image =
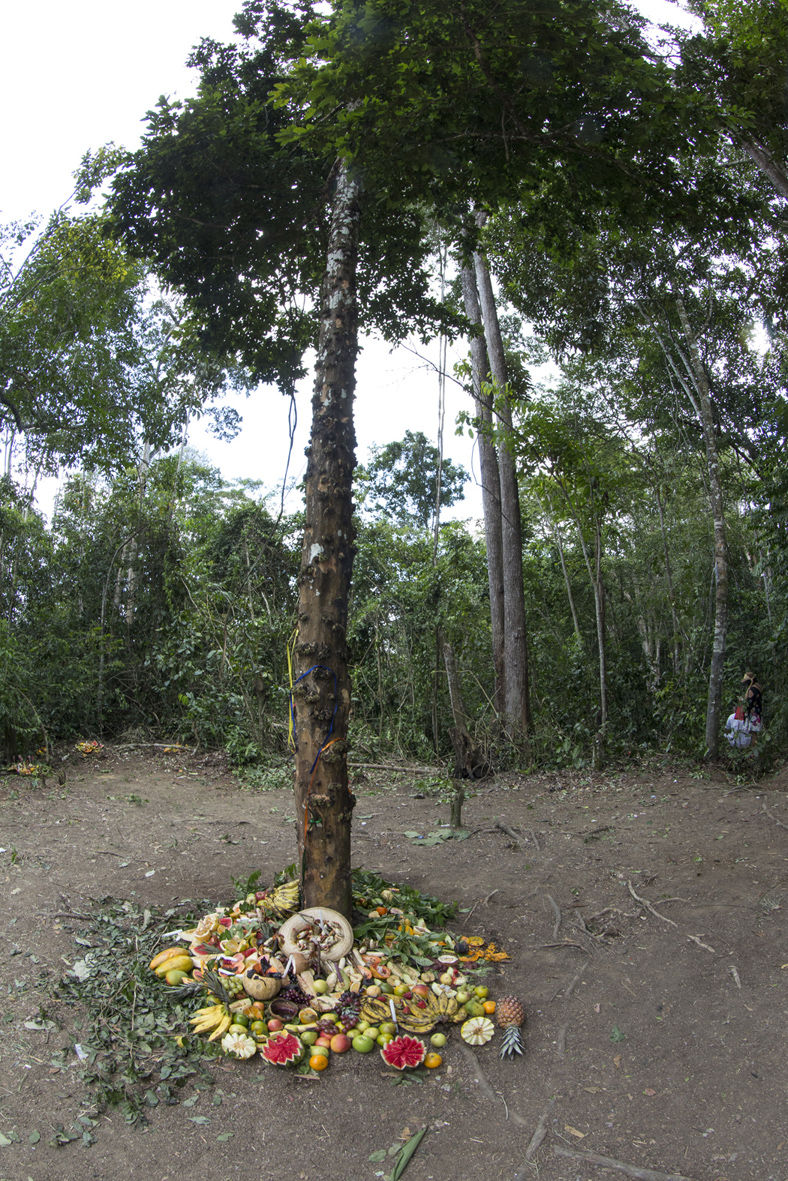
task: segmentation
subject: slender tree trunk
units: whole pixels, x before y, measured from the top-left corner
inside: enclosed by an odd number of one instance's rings
[[[606,740],[608,710],[606,666],[606,613],[605,590],[602,572],[602,542],[601,523],[598,517],[595,517],[595,560],[593,581],[598,642],[600,698],[600,722],[596,738],[595,765],[600,770],[604,761],[604,748]]]
[[[673,627],[672,655],[674,676],[678,678],[680,671],[680,638],[682,633],[676,609],[674,588],[667,539],[667,533],[665,525],[663,504],[658,480],[655,484],[656,497],[658,506],[668,588]]]
[[[567,568],[565,558],[561,535],[557,525],[553,523],[551,525],[558,552],[566,589],[568,600],[573,621],[573,625],[576,637],[581,647],[583,646],[583,639],[573,595]]]
[[[491,618],[492,648],[495,681],[494,694],[494,707],[498,717],[503,719],[505,711],[504,643],[504,591],[501,522],[500,478],[496,450],[489,433],[492,425],[492,410],[490,398],[484,395],[482,385],[489,371],[486,345],[482,334],[471,338],[471,358],[474,402],[478,422],[477,437],[479,450]],[[468,265],[462,267],[461,277],[466,315],[470,323],[482,327],[475,273]]]
[[[598,769],[603,763],[608,711],[606,667],[606,617],[605,590],[602,566],[603,547],[602,542],[602,520],[594,508],[594,549],[593,562],[583,530],[581,519],[569,489],[560,478],[556,478],[556,485],[562,494],[576,526],[582,552],[594,595],[599,667],[599,713],[597,731],[594,742],[594,762]]]
[[[313,400],[313,418],[306,479],[306,515],[300,577],[299,634],[296,650],[296,682],[293,693],[297,750],[295,773],[296,823],[304,906],[328,906],[350,917],[352,901],[350,866],[351,819],[355,800],[348,787],[347,744],[350,698],[346,637],[348,602],[353,563],[352,478],[355,461],[353,410],[357,340],[356,268],[357,264],[360,184],[341,165],[334,188],[326,268],[321,299],[321,312]]]
[[[505,717],[512,738],[527,738],[531,726],[523,577],[522,536],[518,481],[514,458],[508,441],[512,426],[511,408],[506,393],[508,375],[493,289],[486,258],[476,251],[473,258],[491,373],[499,390],[498,414],[504,440],[497,450],[501,495],[501,529],[503,558],[504,622]]]
[[[710,500],[714,525],[714,552],[716,577],[714,635],[710,665],[706,725],[706,742],[708,757],[714,759],[718,758],[722,694],[728,613],[728,575],[726,529],[720,470],[712,408],[710,387],[703,364],[697,340],[689,320],[683,298],[679,294],[676,298],[678,313],[687,344],[707,457]]]

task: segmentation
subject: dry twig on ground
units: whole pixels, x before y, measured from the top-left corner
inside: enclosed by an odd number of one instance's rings
[[[633,888],[631,881],[627,880],[627,885],[630,893],[634,900],[644,907],[655,917],[675,927],[679,927],[677,923],[663,915],[659,914],[652,903],[638,895]],[[673,901],[671,900],[662,900],[665,901]]]

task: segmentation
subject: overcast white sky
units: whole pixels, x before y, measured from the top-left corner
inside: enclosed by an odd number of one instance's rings
[[[71,194],[71,175],[85,152],[110,141],[131,148],[138,144],[146,114],[161,94],[184,96],[194,92],[194,73],[184,67],[191,48],[204,36],[230,41],[233,15],[241,6],[240,0],[135,0],[134,5],[116,5],[103,0],[41,0],[31,8],[7,2],[0,11],[0,38],[5,52],[0,78],[0,107],[5,113],[0,125],[0,219],[5,222],[36,212],[46,215]],[[402,350],[392,356],[379,345],[367,347],[359,362],[356,413],[360,460],[365,460],[368,446],[402,438],[407,429],[422,430],[433,439],[437,434],[438,381],[436,375]],[[238,405],[244,416],[244,432],[230,444],[218,444],[196,426],[190,440],[206,452],[227,478],[255,478],[272,488],[283,478],[287,444],[287,403],[275,390],[265,390]],[[448,381],[444,453],[471,469],[474,465],[470,442],[453,437],[453,420],[468,400]],[[290,475],[301,478],[308,435],[310,382],[299,393],[299,427]],[[641,0],[639,6],[651,20],[678,23],[682,12],[666,0]],[[480,498],[469,492],[464,516],[480,514]]]

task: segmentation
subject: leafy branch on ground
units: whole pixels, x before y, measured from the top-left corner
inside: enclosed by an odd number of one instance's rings
[[[53,1059],[53,1065],[66,1066],[66,1058],[76,1052],[83,1062],[80,1074],[99,1112],[116,1107],[129,1123],[146,1122],[146,1111],[161,1104],[177,1104],[187,1081],[202,1090],[214,1084],[206,1065],[220,1054],[218,1050],[202,1042],[188,1041],[181,1035],[197,1002],[178,989],[163,989],[160,980],[148,970],[148,962],[160,948],[163,935],[172,926],[174,910],[139,910],[135,903],[105,897],[96,906],[95,916],[80,937],[80,943],[90,942],[90,949],[57,984],[56,995],[74,1010],[72,1045]],[[186,921],[186,916],[179,915],[178,922]]]

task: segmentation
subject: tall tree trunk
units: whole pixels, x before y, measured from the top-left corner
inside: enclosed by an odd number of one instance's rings
[[[555,522],[551,520],[551,527],[556,544],[565,584],[566,591],[572,617],[575,636],[581,648],[583,647],[583,639],[573,595],[570,579],[568,573],[560,530]]]
[[[594,763],[598,770],[603,764],[608,711],[606,665],[606,596],[602,566],[603,547],[602,530],[602,519],[592,503],[594,536],[594,549],[593,562],[583,530],[581,518],[569,488],[562,479],[556,477],[556,485],[559,489],[575,522],[584,560],[594,594],[599,666],[599,710],[597,730],[594,741]]]
[[[517,474],[509,439],[512,426],[511,408],[507,394],[508,375],[493,289],[486,258],[479,252],[474,252],[476,278],[491,374],[498,388],[498,412],[503,440],[497,451],[500,481],[502,551],[503,555],[505,709],[506,726],[513,738],[527,738],[531,726],[523,573],[521,518]]]
[[[655,482],[655,491],[658,507],[667,581],[673,626],[672,654],[674,677],[678,677],[680,672],[680,638],[683,634],[676,608],[675,596],[664,515],[664,511],[658,478]]]
[[[697,339],[691,326],[683,298],[677,294],[676,305],[687,344],[700,421],[704,438],[709,478],[709,493],[714,525],[714,549],[716,582],[714,636],[710,666],[706,722],[706,742],[708,757],[715,760],[718,756],[721,710],[728,613],[728,575],[726,529],[722,488],[709,382],[703,364]]]
[[[304,906],[328,906],[350,917],[352,906],[350,854],[351,820],[355,799],[348,787],[347,744],[350,697],[346,639],[348,603],[354,553],[352,478],[355,461],[355,436],[353,420],[357,342],[356,274],[358,243],[360,186],[343,165],[339,168],[333,198],[326,267],[321,298],[320,326],[312,404],[313,416],[306,480],[306,514],[301,566],[294,699],[296,743],[295,772],[296,825]]]
[[[471,340],[471,359],[474,403],[478,422],[477,437],[479,451],[491,618],[492,650],[495,682],[494,693],[494,705],[497,716],[503,719],[505,712],[504,639],[504,591],[501,522],[500,478],[496,450],[490,435],[492,420],[491,399],[483,393],[482,385],[489,372],[486,344],[483,335],[475,335]],[[466,316],[472,324],[482,327],[475,273],[468,265],[462,267],[461,277]]]

